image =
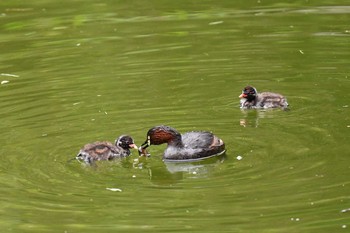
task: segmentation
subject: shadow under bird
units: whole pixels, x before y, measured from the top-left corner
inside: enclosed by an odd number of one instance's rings
[[[129,156],[131,154],[130,149],[135,148],[133,149],[138,149],[133,140],[129,135],[123,135],[116,139],[114,145],[110,142],[106,141],[98,141],[93,143],[87,144],[80,150],[75,159],[85,162],[87,164],[91,164],[96,161],[103,160],[112,160],[117,158],[121,158]]]
[[[261,108],[265,109],[270,108],[281,108],[285,111],[289,105],[286,98],[282,95],[277,93],[267,92],[258,93],[256,89],[257,88],[255,88],[251,86],[246,86],[243,90],[241,95],[238,97],[242,100],[240,100],[240,108],[244,109],[257,108]]]
[[[195,131],[187,132],[181,135],[178,131],[171,127],[162,125],[160,126],[156,126],[150,129],[147,133],[147,138],[145,142],[140,146],[139,151],[139,155],[147,156],[148,154],[146,148],[152,145],[159,145],[167,142],[167,147],[164,152],[163,157],[163,161],[174,162],[180,162],[195,161],[205,159],[211,157],[220,155],[225,153],[225,145],[223,141],[212,133],[207,131]]]

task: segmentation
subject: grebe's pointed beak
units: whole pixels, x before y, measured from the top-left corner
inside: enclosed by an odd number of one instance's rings
[[[141,146],[142,149],[145,149],[151,145],[150,136],[148,136],[147,139]]]
[[[150,141],[150,137],[148,136],[146,141],[140,146],[138,150],[139,152],[139,156],[148,156],[148,151],[147,153],[146,148],[150,146],[151,145]]]

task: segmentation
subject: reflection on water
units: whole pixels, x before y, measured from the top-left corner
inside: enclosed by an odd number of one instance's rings
[[[24,5],[16,1],[1,1],[0,6],[0,40],[1,52],[0,56],[1,160],[0,166],[1,214],[0,223],[4,232],[97,232],[129,231],[168,232],[337,232],[349,227],[347,220],[349,204],[348,160],[349,142],[349,98],[349,8],[346,1],[301,2],[245,1],[238,2],[205,0],[199,4],[194,1],[140,1],[126,2],[72,1],[55,2],[43,0],[29,2]],[[131,134],[138,145],[144,141],[144,135],[150,127],[161,124],[172,125],[181,131],[210,130],[224,139],[227,149],[226,156],[193,163],[166,163],[161,160],[162,146],[153,148],[155,156],[143,158],[134,153],[130,158],[113,161],[101,161],[96,167],[86,166],[75,161],[68,162],[87,141],[112,140],[118,135]],[[236,93],[248,83],[266,90],[282,90],[292,104],[292,111],[270,110],[253,110],[241,111]]]
[[[137,170],[144,169],[148,170],[149,178],[153,183],[160,183],[164,186],[166,183],[173,184],[177,181],[180,181],[186,178],[203,178],[209,176],[219,165],[225,162],[226,155],[222,155],[196,162],[163,162],[153,167],[149,158],[141,157],[133,159],[132,167]]]
[[[224,162],[224,155],[219,156],[214,158],[204,160],[206,161],[200,162],[184,163],[169,162],[165,162],[166,167],[167,169],[170,173],[174,173],[178,172],[185,173],[192,175],[195,177],[200,177],[204,176],[209,173],[213,168],[219,164]]]
[[[283,110],[275,109],[249,109],[247,110],[243,109],[241,111],[242,113],[242,117],[244,117],[239,120],[239,124],[244,127],[258,127],[259,125],[259,120],[261,121],[260,119],[268,118],[271,119],[281,117],[281,114],[283,114]],[[282,113],[278,113],[281,112],[282,110]]]

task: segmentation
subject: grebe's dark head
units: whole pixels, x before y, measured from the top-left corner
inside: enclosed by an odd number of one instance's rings
[[[250,86],[247,86],[242,90],[242,94],[238,97],[240,98],[244,98],[248,100],[249,101],[253,100],[255,99],[257,95],[257,91],[254,87]]]
[[[127,135],[124,135],[120,136],[117,140],[116,138],[115,145],[120,147],[124,149],[129,149],[131,148],[138,149],[138,148],[131,137]]]
[[[145,142],[141,145],[140,150],[146,149],[148,146],[153,145],[159,145],[165,143],[171,144],[174,143],[181,142],[181,134],[174,129],[174,128],[167,126],[162,125],[160,126],[156,126],[150,129],[147,133],[147,138]]]

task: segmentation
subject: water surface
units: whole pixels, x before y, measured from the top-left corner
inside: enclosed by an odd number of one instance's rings
[[[288,2],[266,1],[172,1],[65,1],[58,3],[43,0],[27,3],[5,1],[0,3],[0,89],[1,125],[0,171],[1,194],[0,222],[3,232],[169,232],[344,232],[350,227],[350,212],[340,212],[350,207],[349,171],[350,89],[349,75],[350,9],[346,1],[306,1]],[[196,163],[168,164],[160,159],[165,145],[150,147],[151,158],[138,158],[137,152],[125,160],[99,163],[96,168],[86,167],[76,161],[66,162],[76,155],[83,144],[98,140],[113,140],[121,134],[131,134],[139,145],[145,140],[147,129],[159,124],[169,125],[183,132],[194,130],[211,130],[226,142],[226,156]],[[238,95],[246,84],[254,85],[260,91],[272,91],[284,94],[290,104],[290,111],[240,111]]]

